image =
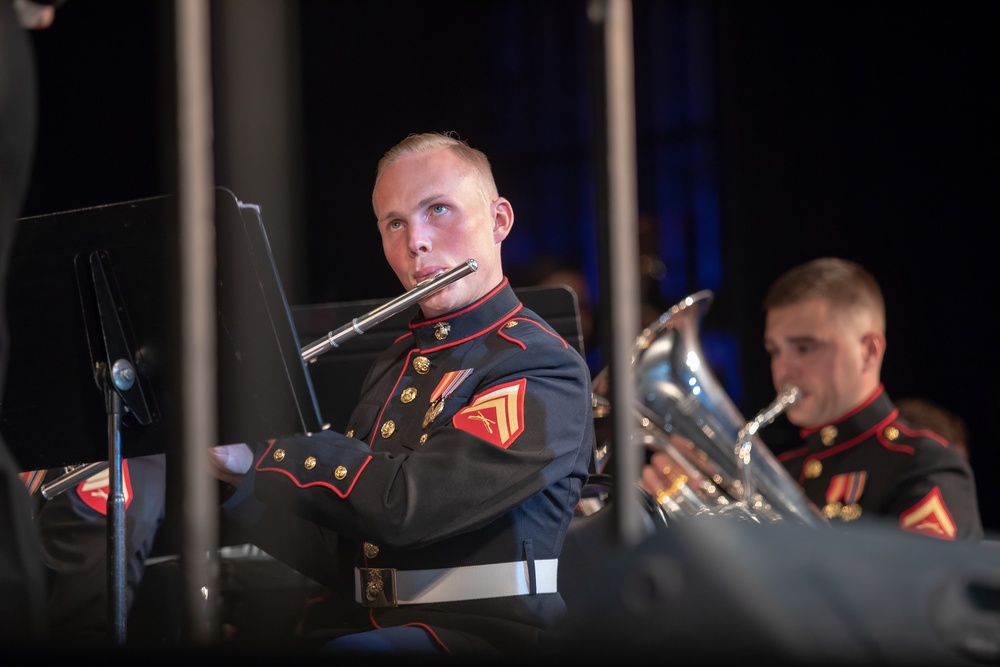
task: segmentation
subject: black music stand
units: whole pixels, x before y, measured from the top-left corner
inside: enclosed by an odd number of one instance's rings
[[[417,307],[413,306],[386,319],[362,335],[313,359],[307,366],[320,402],[322,414],[335,431],[345,428],[358,398],[365,375],[377,355],[389,347],[395,339],[408,331],[408,323],[417,313]],[[524,305],[545,319],[553,329],[585,357],[577,296],[570,288],[563,286],[544,287],[532,286],[514,290]],[[301,345],[305,346],[385,303],[386,300],[365,300],[292,306],[291,312]]]
[[[22,219],[13,248],[8,283],[10,358],[0,415],[0,430],[23,470],[79,465],[76,474],[111,466],[111,491],[108,508],[109,562],[109,617],[119,637],[124,638],[124,506],[115,500],[121,479],[121,459],[174,451],[182,430],[179,368],[180,348],[177,199],[166,196]],[[324,427],[258,207],[240,202],[231,191],[216,188],[216,202],[219,443],[246,442]]]

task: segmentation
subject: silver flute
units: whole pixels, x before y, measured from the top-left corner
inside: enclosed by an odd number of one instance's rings
[[[363,333],[372,326],[400,312],[413,304],[477,270],[478,265],[475,259],[470,258],[465,262],[443,273],[422,282],[400,296],[332,331],[301,349],[302,360],[312,363],[315,358],[355,336]]]
[[[61,476],[51,482],[43,484],[40,488],[40,492],[46,500],[50,500],[73,486],[110,467],[109,461],[98,461],[90,464],[78,464],[74,466],[67,466],[67,471]]]
[[[475,259],[470,258],[466,262],[422,282],[400,296],[357,318],[308,345],[300,349],[303,361],[312,363],[315,358],[355,336],[363,333],[369,328],[400,312],[413,304],[477,270],[478,265]],[[100,461],[82,465],[50,483],[42,485],[40,491],[47,500],[55,497],[80,481],[109,467],[109,461]]]

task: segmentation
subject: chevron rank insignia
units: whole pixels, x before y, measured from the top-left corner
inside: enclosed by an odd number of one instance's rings
[[[484,393],[475,397],[470,405],[460,410],[453,418],[454,426],[506,449],[524,431],[524,399],[526,379],[522,379],[495,387]]]
[[[900,526],[903,530],[941,539],[952,540],[956,539],[957,530],[953,519],[941,495],[940,488],[936,487],[912,507],[900,515]]]
[[[107,516],[107,504],[110,493],[110,470],[107,468],[93,475],[77,485],[75,491],[82,501],[97,512],[103,515]],[[133,496],[127,458],[121,461],[122,471],[122,492],[124,496],[124,507],[127,511]]]

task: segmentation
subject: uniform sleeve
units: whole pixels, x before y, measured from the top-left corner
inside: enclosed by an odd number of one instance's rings
[[[954,452],[935,443],[929,443],[920,453],[913,468],[901,477],[898,493],[890,506],[890,513],[898,518],[898,525],[902,530],[946,540],[982,538],[983,534],[973,474],[967,463]]]
[[[364,441],[333,431],[282,438],[266,448],[256,464],[256,495],[267,503],[281,506],[331,529],[398,548],[417,547],[481,527],[543,490],[565,495],[554,504],[574,504],[585,477],[593,444],[589,372],[576,351],[550,346],[509,355],[470,385],[461,403],[449,399],[423,444],[412,442],[391,452],[379,450],[377,433],[372,448]]]

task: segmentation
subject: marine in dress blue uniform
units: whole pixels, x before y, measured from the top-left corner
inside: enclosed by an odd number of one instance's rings
[[[492,292],[466,307],[439,317],[413,320],[409,332],[378,357],[369,372],[345,433],[330,431],[286,437],[255,445],[255,465],[226,505],[232,516],[262,529],[254,535],[259,546],[305,574],[333,586],[346,603],[364,612],[366,629],[408,625],[422,627],[449,654],[518,652],[535,646],[543,630],[566,612],[556,584],[558,558],[585,481],[594,443],[589,370],[584,359],[533,312],[522,306],[505,278]],[[353,590],[336,583],[346,570],[337,557],[345,551],[354,555]]]
[[[974,476],[965,458],[941,436],[902,419],[883,386],[858,407],[833,423],[801,430],[805,445],[778,455],[779,459],[803,487],[808,498],[819,507],[835,526],[848,526],[856,521],[877,520],[897,525],[901,530],[946,540],[982,538],[983,530],[977,504]]]
[[[104,644],[111,640],[111,629],[108,623],[108,539],[107,502],[110,491],[109,469],[98,472],[46,501],[39,490],[43,482],[51,483],[67,472],[63,468],[23,474],[37,504],[35,522],[41,537],[48,582],[47,611],[54,642],[75,646],[79,642]],[[166,501],[166,454],[156,454],[122,459],[124,509],[125,597],[126,612],[133,607],[145,569],[146,563],[165,515]]]

